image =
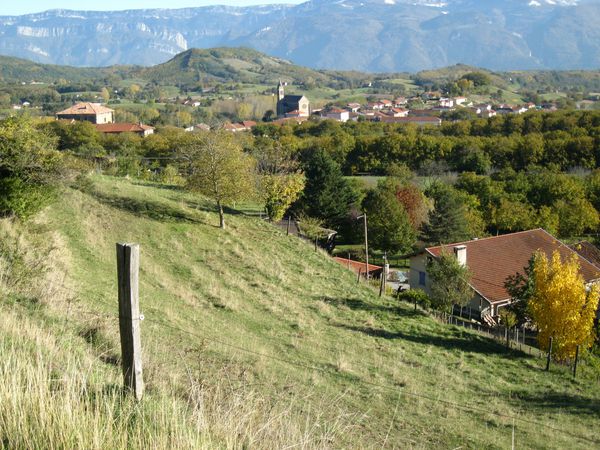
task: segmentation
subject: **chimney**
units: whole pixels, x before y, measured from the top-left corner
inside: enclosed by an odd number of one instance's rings
[[[467,266],[467,247],[464,245],[459,245],[454,247],[454,253],[458,262],[463,266]]]

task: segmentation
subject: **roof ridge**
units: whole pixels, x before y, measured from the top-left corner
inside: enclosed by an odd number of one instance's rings
[[[561,245],[577,255],[577,256],[596,268],[598,268],[596,265],[568,245],[563,242],[559,239],[555,237],[545,230],[540,228],[541,230],[547,234],[552,237]]]
[[[540,230],[547,234],[558,241],[560,241],[545,230],[540,227],[534,229],[518,231],[516,232],[503,234],[494,236],[490,236],[481,238],[477,238],[471,239],[467,241],[461,241],[452,243],[436,245],[437,246],[426,247],[426,250],[431,249],[443,247],[447,247],[454,246],[471,242],[477,242],[516,235],[519,234],[529,233]]]

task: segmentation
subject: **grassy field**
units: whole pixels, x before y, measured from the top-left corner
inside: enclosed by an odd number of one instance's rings
[[[0,448],[411,448],[509,449],[514,429],[516,448],[592,448],[600,445],[597,435],[600,400],[597,373],[585,364],[577,381],[568,375],[566,368],[556,366],[548,373],[543,372],[544,361],[506,348],[465,329],[444,325],[389,298],[380,299],[370,287],[356,284],[354,275],[305,242],[281,232],[264,221],[232,210],[227,216],[228,228],[220,231],[211,203],[173,188],[94,175],[93,185],[81,190],[66,189],[60,200],[25,227],[6,218],[0,222],[0,242],[28,249],[25,267],[36,267],[39,258],[50,267],[36,282],[10,283],[10,266],[0,266]],[[148,393],[140,406],[121,396],[116,295],[115,242],[141,243],[140,285],[145,379]]]

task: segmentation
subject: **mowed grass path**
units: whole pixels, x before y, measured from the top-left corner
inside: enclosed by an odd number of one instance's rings
[[[562,367],[545,374],[542,360],[504,349],[501,345],[463,329],[442,324],[390,298],[379,299],[373,289],[356,283],[354,275],[302,240],[287,235],[266,222],[232,211],[226,216],[227,230],[217,229],[218,219],[211,203],[173,187],[146,184],[95,175],[93,188],[84,192],[71,189],[38,219],[37,230],[62,247],[67,275],[65,283],[77,293],[71,306],[71,319],[101,312],[93,326],[107,347],[95,362],[118,375],[118,332],[116,296],[115,242],[138,242],[141,246],[141,309],[146,318],[141,327],[148,396],[174,395],[187,403],[195,425],[225,447],[291,448],[510,448],[513,424],[517,448],[591,448],[599,446],[600,391],[597,379],[588,375],[574,381]],[[62,306],[55,306],[52,313],[60,316]]]

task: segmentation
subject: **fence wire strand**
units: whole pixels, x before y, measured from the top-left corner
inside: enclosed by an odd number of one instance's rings
[[[412,397],[417,398],[471,412],[481,413],[542,427],[585,442],[600,445],[600,441],[577,434],[573,432],[534,420],[521,417],[514,415],[491,411],[479,406],[462,404],[441,398],[411,392],[392,386],[375,382],[361,378],[360,382],[366,385]],[[189,331],[164,320],[156,320],[145,315],[144,321],[157,325],[203,340],[211,342],[255,356],[272,360],[309,371],[324,373],[330,376],[339,377],[339,374],[329,369],[275,355],[265,353],[234,344],[218,338]],[[79,297],[87,297],[109,308],[119,308],[117,303],[109,303],[105,298],[91,294],[81,294],[74,289],[66,286],[52,286]],[[108,317],[118,318],[118,314],[107,313]]]

